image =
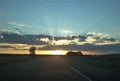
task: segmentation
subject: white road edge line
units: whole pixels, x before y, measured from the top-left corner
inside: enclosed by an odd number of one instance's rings
[[[93,81],[81,72],[72,66],[68,63],[65,62],[69,67],[82,76],[89,81]]]

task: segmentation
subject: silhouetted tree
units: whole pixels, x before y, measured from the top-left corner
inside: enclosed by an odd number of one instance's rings
[[[36,48],[34,47],[32,47],[29,49],[30,55],[34,56],[35,54],[35,52]]]

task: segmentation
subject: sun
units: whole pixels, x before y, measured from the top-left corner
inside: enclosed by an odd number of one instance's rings
[[[54,50],[49,53],[52,55],[64,55],[64,51],[60,50]]]

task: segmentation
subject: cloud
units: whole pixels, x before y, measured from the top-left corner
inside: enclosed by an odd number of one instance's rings
[[[88,34],[93,35],[100,35],[98,36],[103,35],[103,33],[97,32],[89,32],[86,34],[90,35]]]
[[[62,39],[60,40],[55,41],[57,40],[55,40],[51,41],[51,45],[67,45],[71,43],[71,40]]]
[[[4,29],[0,29],[0,32],[10,32],[10,30]]]
[[[5,29],[1,29],[0,32],[1,33],[10,33],[21,34],[20,32],[16,30],[16,31],[13,32],[9,30]]]
[[[0,35],[0,38],[3,39],[4,39],[4,36],[2,35]]]
[[[88,31],[87,36],[91,36],[98,37],[96,36],[103,38],[109,38],[111,36],[109,34],[98,32],[89,32]]]
[[[64,37],[65,38],[57,37],[53,37],[53,39],[45,38],[40,38],[40,41],[43,41],[50,44],[51,45],[64,45],[75,44],[79,44],[79,38],[77,38],[71,39],[73,38],[69,39],[68,39]],[[38,40],[38,39],[37,38],[37,40]]]
[[[7,24],[11,25],[17,28],[20,27],[29,27],[29,25],[19,23],[15,22],[7,22]]]
[[[85,41],[88,43],[93,43],[97,41],[98,40],[94,37],[90,36],[88,36]]]
[[[84,35],[73,36],[59,37],[55,37],[47,35],[28,35],[30,36],[25,35],[21,35],[19,31],[16,31],[15,34],[7,35],[6,33],[5,37],[6,35],[8,39],[5,39],[7,40],[16,41],[14,40],[8,38],[12,38],[11,37],[14,39],[15,36],[19,37],[19,40],[18,38],[15,40],[17,40],[22,43],[27,43],[38,44],[45,45],[43,44],[48,45],[69,45],[73,44],[78,45],[90,44],[97,45],[104,45],[115,44],[119,44],[120,42],[120,40],[118,39],[110,38],[110,35],[106,34],[102,34],[102,32],[100,36],[88,35],[86,35],[82,36]],[[2,36],[0,37],[2,38],[5,36],[1,33]],[[22,41],[19,41],[20,40]]]
[[[73,36],[74,34],[74,32],[70,30],[62,29],[61,31],[61,29],[57,32],[59,32],[61,36]]]
[[[0,46],[0,48],[11,48],[15,49],[15,47],[7,45],[2,45],[4,46]]]
[[[47,42],[49,43],[50,42],[49,38],[40,38],[40,41]]]
[[[30,28],[34,28],[28,24],[21,23],[17,22],[6,22],[5,25],[6,23],[6,28],[10,30],[15,33],[22,34],[29,33],[27,32],[32,32],[35,31],[30,29]]]
[[[64,50],[78,50],[87,51],[91,51],[95,53],[99,52],[100,53],[117,53],[119,52],[120,54],[120,40],[112,38],[110,38],[110,35],[105,34],[99,35],[101,36],[87,35],[83,35],[85,36],[81,35],[75,36],[59,37],[55,37],[47,35],[19,35],[15,33],[16,34],[10,33],[12,34],[8,33],[6,34],[4,33],[0,33],[0,42],[3,43],[16,43],[34,45],[34,44],[38,45],[38,48],[42,50],[42,49],[47,50],[63,49]],[[14,48],[20,49],[27,48],[29,47],[18,45],[20,46],[13,45],[13,44],[11,45],[16,47]],[[6,46],[4,47],[4,46],[0,48],[7,48]],[[2,39],[3,37],[4,39],[4,40]],[[9,46],[8,48],[10,48]],[[1,42],[2,41],[4,42]]]
[[[56,40],[54,39],[56,38],[50,39],[46,37],[47,38],[40,38],[40,42],[41,41],[45,42],[51,45],[67,45],[71,43],[71,40],[63,39],[60,38]]]
[[[86,41],[88,43],[98,45],[102,45],[115,44],[120,43],[120,41],[116,39],[110,37],[110,35],[105,33],[97,32],[88,32],[86,38],[85,42]]]
[[[88,44],[101,45],[116,44],[120,43],[120,40],[114,39],[115,38],[110,38],[110,35],[108,34],[97,33],[98,35],[99,36],[94,35],[96,33],[93,33],[94,34],[92,35],[88,35],[88,34],[84,36],[80,35],[76,36],[72,36],[60,37],[52,37],[52,35],[50,39],[49,37],[38,38],[36,38],[41,40],[39,41],[43,41],[49,44],[50,45],[67,45],[72,44],[81,45]],[[93,34],[91,33],[89,33],[89,34]]]
[[[87,50],[87,51],[93,51],[98,49],[98,47],[101,47],[101,46],[97,46],[92,44],[76,45],[75,44],[71,44],[71,45],[49,45],[40,49],[49,50],[50,49],[50,50],[54,50],[55,48],[63,49],[63,50],[84,50],[85,51]],[[104,46],[103,46],[104,47]],[[96,48],[97,47],[97,48]],[[102,49],[101,50],[102,50]]]
[[[91,53],[100,54],[104,54],[102,53],[106,54],[110,54],[111,52],[111,54],[115,53],[113,54],[117,53],[115,54],[120,53],[120,44],[116,44],[102,45],[96,45],[90,44],[78,45],[72,44],[70,45],[48,45],[45,47],[40,48],[38,49],[45,50],[54,50],[58,49],[67,50],[77,50],[86,51],[90,51]]]

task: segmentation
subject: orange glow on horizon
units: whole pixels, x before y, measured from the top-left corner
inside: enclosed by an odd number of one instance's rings
[[[38,54],[49,55],[67,55],[65,54],[69,51],[63,50],[44,50],[46,51],[40,50],[42,51],[37,52]]]
[[[65,55],[66,54],[65,51],[61,50],[54,50],[49,52],[51,53],[49,54],[54,55]]]
[[[66,55],[67,52],[72,50],[37,50],[35,51],[36,55]],[[0,48],[0,54],[29,54],[29,51],[27,50],[18,50],[7,48],[8,49]],[[91,55],[102,54],[106,54],[104,52],[98,53],[100,52],[90,51],[82,51],[83,55]],[[71,51],[75,51],[75,52],[79,50],[73,50]]]

